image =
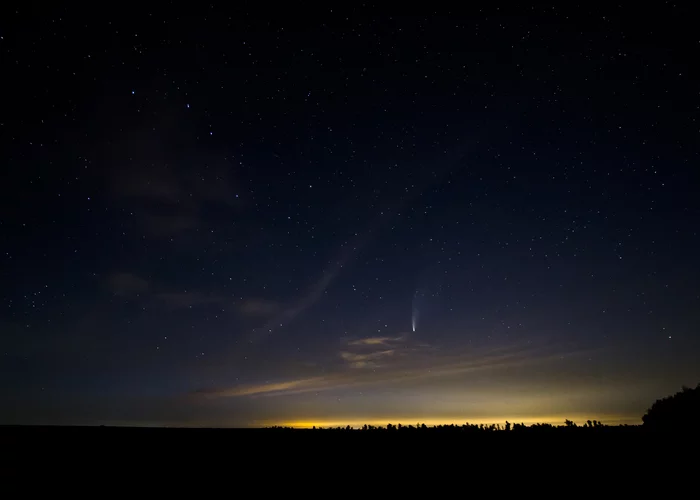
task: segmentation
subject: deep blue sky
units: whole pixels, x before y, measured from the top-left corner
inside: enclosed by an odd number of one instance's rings
[[[605,11],[542,9],[487,9],[407,17],[366,8],[267,13],[207,7],[176,11],[10,10],[2,19],[0,49],[7,87],[0,126],[2,165],[0,368],[1,423],[244,425],[405,421],[561,421],[565,418],[636,422],[655,399],[700,380],[698,233],[698,45],[688,11],[666,5],[648,14],[615,6]]]

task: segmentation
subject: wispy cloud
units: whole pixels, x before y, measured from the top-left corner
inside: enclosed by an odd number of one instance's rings
[[[333,260],[331,264],[326,268],[319,279],[311,285],[301,297],[280,308],[280,312],[276,314],[260,328],[256,329],[253,333],[254,338],[260,339],[272,333],[273,329],[281,324],[287,324],[317,302],[323,295],[326,290],[358,249],[359,241],[353,245],[345,249],[338,258]],[[255,299],[261,302],[268,302],[264,299]]]
[[[348,367],[326,375],[301,379],[281,380],[271,383],[244,385],[222,389],[206,389],[196,393],[209,398],[218,398],[248,396],[277,396],[381,385],[393,387],[410,382],[418,382],[433,379],[444,379],[491,370],[505,370],[524,365],[541,363],[565,356],[580,355],[581,351],[569,351],[559,350],[553,353],[550,349],[512,346],[507,348],[484,350],[470,350],[453,351],[449,354],[414,350],[411,355],[398,356],[381,351],[378,357],[393,360],[379,369],[365,370],[358,370]],[[352,355],[346,355],[346,362],[355,363],[362,360]]]
[[[396,337],[371,337],[358,339],[349,341],[347,345],[354,346],[366,346],[389,345],[404,340],[405,336],[400,336]]]
[[[294,392],[322,385],[324,381],[322,377],[268,383],[261,385],[252,385],[235,387],[221,390],[202,390],[197,393],[207,397],[215,398],[260,395],[287,392]]]
[[[401,349],[400,354],[404,352],[408,345],[405,336],[389,337],[386,336],[382,337],[369,337],[347,341],[345,345],[341,350],[339,354],[341,359],[345,361],[350,367],[358,369],[367,368],[379,368],[389,358],[394,358],[397,354],[397,349]]]
[[[387,349],[385,350],[376,351],[368,353],[355,353],[344,351],[340,351],[340,357],[349,363],[352,367],[357,368],[376,367],[381,366],[380,363],[382,359],[393,356],[397,352],[393,349]]]
[[[370,243],[379,229],[396,213],[398,208],[409,202],[410,196],[393,204],[395,206],[388,206],[377,215],[363,232],[355,234],[354,238],[348,243],[343,245],[337,256],[328,263],[318,279],[298,298],[289,303],[276,315],[262,326],[254,331],[254,338],[261,338],[270,334],[280,324],[286,325],[319,301],[332,283],[338,276],[352,261],[358,253]]]

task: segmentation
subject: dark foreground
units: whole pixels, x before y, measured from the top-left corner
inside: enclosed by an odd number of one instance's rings
[[[3,474],[115,474],[165,474],[171,479],[182,473],[191,478],[207,475],[234,474],[238,481],[272,481],[265,487],[280,488],[279,478],[304,474],[352,476],[354,481],[380,480],[382,476],[400,473],[403,477],[423,481],[435,474],[444,475],[450,481],[461,480],[459,474],[473,475],[482,470],[506,478],[521,474],[549,474],[554,470],[570,470],[580,480],[579,474],[613,475],[620,479],[641,481],[642,470],[649,467],[656,469],[656,474],[680,460],[688,450],[697,450],[696,434],[650,432],[638,426],[617,427],[528,429],[492,432],[457,428],[372,430],[206,429],[91,427],[0,427]]]
[[[0,426],[0,437],[4,450],[76,450],[106,455],[123,451],[159,454],[178,453],[182,450],[212,452],[222,448],[244,452],[251,456],[268,454],[272,450],[278,450],[287,446],[303,447],[298,452],[331,452],[341,446],[347,451],[380,447],[387,453],[399,453],[419,446],[423,449],[461,453],[468,448],[516,453],[520,451],[532,454],[541,451],[551,452],[575,449],[582,453],[603,448],[661,446],[677,439],[667,433],[650,432],[639,426],[629,426],[590,428],[578,427],[528,428],[507,431],[503,430],[495,431],[449,427],[420,429],[408,428],[388,430],[384,428],[365,430],[327,429],[297,429],[281,428],[259,429],[172,428],[22,426]]]

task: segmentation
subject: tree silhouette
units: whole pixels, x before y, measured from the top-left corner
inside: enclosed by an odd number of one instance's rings
[[[694,430],[700,421],[700,383],[693,389],[684,386],[681,391],[673,395],[657,400],[642,418],[643,426],[650,429],[659,430],[689,431]]]

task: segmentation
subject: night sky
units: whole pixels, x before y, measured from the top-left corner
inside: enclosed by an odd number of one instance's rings
[[[370,8],[248,11],[190,4],[185,10],[86,8],[43,11],[5,8],[0,20],[0,62],[4,92],[0,112],[0,423],[202,426],[327,425],[404,423],[557,422],[595,418],[607,423],[637,423],[654,400],[700,382],[700,181],[700,42],[691,10],[662,2],[648,11],[618,7],[483,9],[413,15]]]

